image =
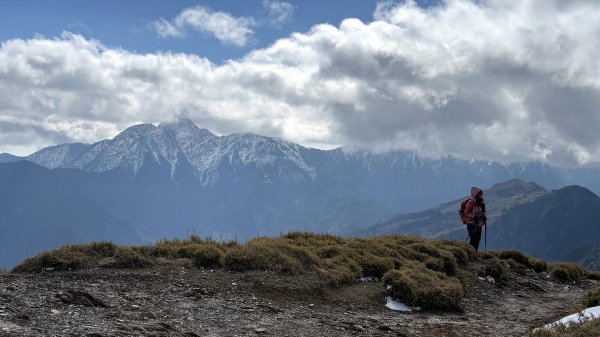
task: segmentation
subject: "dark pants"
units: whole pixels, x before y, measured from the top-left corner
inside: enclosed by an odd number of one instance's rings
[[[467,227],[469,235],[470,241],[469,243],[477,250],[478,250],[482,232],[482,227],[474,224],[467,224]]]

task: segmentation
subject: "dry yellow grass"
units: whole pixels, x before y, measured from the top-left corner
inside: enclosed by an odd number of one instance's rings
[[[460,310],[463,296],[463,286],[456,276],[459,268],[467,264],[478,256],[477,252],[470,246],[463,242],[447,240],[432,240],[411,236],[392,235],[369,238],[344,238],[332,235],[321,235],[303,232],[293,232],[276,238],[260,237],[242,244],[235,242],[219,242],[194,236],[184,240],[164,240],[149,246],[120,247],[108,242],[64,246],[28,259],[13,269],[13,272],[36,272],[48,268],[55,270],[71,270],[85,268],[144,268],[167,263],[202,268],[224,268],[232,271],[267,270],[294,275],[305,273],[319,274],[329,286],[339,286],[355,282],[361,277],[371,276],[382,279],[390,289],[391,294],[408,304],[419,306],[425,309]],[[509,276],[506,267],[509,263],[536,270],[546,270],[545,262],[530,258],[518,252],[499,252],[480,255],[488,260],[486,274],[494,277],[501,282]],[[569,277],[571,269],[578,273],[578,268],[563,264],[551,266],[556,278]]]
[[[575,263],[568,263],[564,262],[560,263],[551,264],[549,268],[551,277],[559,281],[564,282],[574,282],[588,277],[588,271],[581,266]]]

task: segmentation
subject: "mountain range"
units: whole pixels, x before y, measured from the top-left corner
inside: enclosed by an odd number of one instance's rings
[[[397,214],[418,211],[458,198],[473,185],[485,187],[514,178],[532,181],[546,188],[557,188],[572,184],[579,184],[600,192],[599,170],[558,168],[536,162],[505,164],[480,160],[462,160],[450,157],[435,159],[423,157],[413,152],[397,151],[378,153],[312,149],[280,139],[249,134],[216,135],[185,118],[169,123],[136,125],[125,130],[115,137],[92,144],[71,143],[48,147],[23,158],[0,153],[0,190],[4,191],[0,209],[0,266],[11,266],[28,255],[64,243],[104,239],[128,243],[142,243],[194,233],[219,239],[246,239],[262,235],[277,235],[294,229],[347,235],[385,221]]]

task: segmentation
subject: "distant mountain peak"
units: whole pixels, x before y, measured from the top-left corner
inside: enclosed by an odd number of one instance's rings
[[[545,189],[537,184],[536,183],[524,181],[520,179],[512,179],[507,181],[493,185],[489,190],[491,192],[499,193],[511,191],[512,192],[523,193],[538,192],[545,191]]]
[[[191,119],[187,118],[181,118],[176,120],[167,122],[160,123],[158,126],[158,129],[165,130],[169,130],[175,133],[178,138],[192,137],[196,136],[203,137],[217,137],[207,129],[203,128],[199,128]]]
[[[572,186],[567,186],[553,192],[558,195],[566,197],[589,198],[593,199],[597,199],[600,197],[588,189],[584,187],[577,185],[570,185]]]
[[[116,136],[113,140],[128,139],[135,139],[139,137],[147,134],[151,132],[157,128],[152,124],[138,124],[140,125],[135,125],[128,128],[123,131]]]

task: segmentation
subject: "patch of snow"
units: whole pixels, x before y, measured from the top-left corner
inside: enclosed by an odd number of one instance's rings
[[[554,330],[557,326],[563,325],[567,327],[572,324],[581,323],[593,319],[600,319],[600,306],[595,306],[597,307],[588,308],[578,313],[573,314],[565,317],[553,323],[548,324],[540,328],[535,329],[534,332],[540,330]]]
[[[397,301],[390,297],[386,297],[387,304],[386,302],[386,307],[392,310],[405,312],[409,312],[416,311],[420,310],[420,307],[411,307]]]
[[[479,277],[480,280],[489,282],[495,284],[496,282],[494,278],[490,276],[485,276],[487,277]]]
[[[361,277],[360,280],[361,282],[366,283],[375,283],[379,281],[380,280],[376,277],[370,276],[366,277]]]

